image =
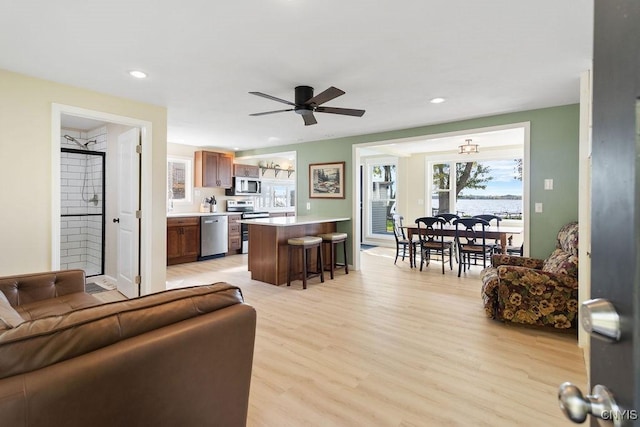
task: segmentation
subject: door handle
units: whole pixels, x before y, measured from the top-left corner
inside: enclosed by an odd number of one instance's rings
[[[113,218],[113,223],[119,223],[120,221],[120,219],[118,218]]]
[[[568,381],[560,385],[558,392],[559,405],[569,420],[575,423],[583,423],[589,414],[596,418],[609,421],[615,427],[623,427],[623,412],[616,402],[612,394],[605,386],[599,385],[595,385],[591,395],[584,396],[578,387]]]
[[[605,299],[599,298],[586,301],[582,303],[582,309],[580,313],[580,319],[583,329],[592,336],[610,342],[615,342],[619,341],[621,336],[620,319],[618,314],[612,303]]]

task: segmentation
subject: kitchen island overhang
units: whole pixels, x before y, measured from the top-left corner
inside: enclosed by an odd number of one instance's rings
[[[314,236],[325,233],[335,232],[338,222],[352,220],[346,217],[296,216],[294,217],[278,217],[241,220],[242,223],[247,224],[249,234],[248,267],[252,279],[276,285],[287,283],[288,261],[288,238],[307,236]],[[294,260],[293,269],[301,269],[300,260]]]

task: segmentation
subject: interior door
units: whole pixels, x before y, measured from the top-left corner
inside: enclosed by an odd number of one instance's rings
[[[140,142],[140,133],[138,128],[133,128],[118,136],[118,167],[119,173],[118,178],[118,219],[119,223],[118,238],[118,258],[117,287],[120,292],[130,298],[140,296],[140,286],[137,279],[139,273],[140,219],[136,217],[136,213],[140,208],[140,157],[136,149]]]
[[[640,395],[640,265],[638,261],[640,236],[640,170],[638,157],[640,153],[640,111],[637,100],[640,96],[640,25],[640,3],[636,0],[595,0],[594,28],[593,116],[591,238],[591,298],[606,299],[619,315],[619,341],[597,339],[591,333],[589,390],[582,390],[583,397],[575,390],[564,396],[573,399],[572,412],[591,412],[591,426],[606,425],[639,425]],[[604,409],[600,404],[606,400],[607,392],[612,395],[618,408]],[[596,317],[590,316],[586,329],[597,327]],[[610,315],[608,331],[615,331],[615,315]],[[598,420],[594,412],[607,421]]]

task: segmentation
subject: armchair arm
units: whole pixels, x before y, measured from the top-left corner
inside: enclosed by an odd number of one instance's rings
[[[85,288],[85,270],[75,269],[73,270],[66,270],[10,276],[0,278],[0,289],[5,295],[11,306],[16,307],[20,305],[78,292],[84,292]]]
[[[504,254],[493,254],[492,257],[492,266],[497,267],[503,265],[521,266],[530,268],[535,269],[541,269],[544,264],[544,260],[540,259],[520,257],[521,256],[515,256]]]
[[[498,309],[506,320],[521,323],[552,326],[561,329],[569,328],[576,325],[578,304],[577,296],[578,284],[577,280],[571,276],[542,271],[519,266],[503,266],[498,267],[499,286],[498,293]]]

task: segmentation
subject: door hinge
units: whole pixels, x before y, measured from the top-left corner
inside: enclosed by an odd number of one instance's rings
[[[135,284],[140,284],[141,282],[141,277],[140,275],[136,275],[134,280]]]
[[[135,215],[136,219],[141,219],[142,215],[142,214],[141,210],[136,210],[136,211]]]
[[[142,146],[140,145],[136,145],[136,152],[137,154],[141,154],[142,152]]]

